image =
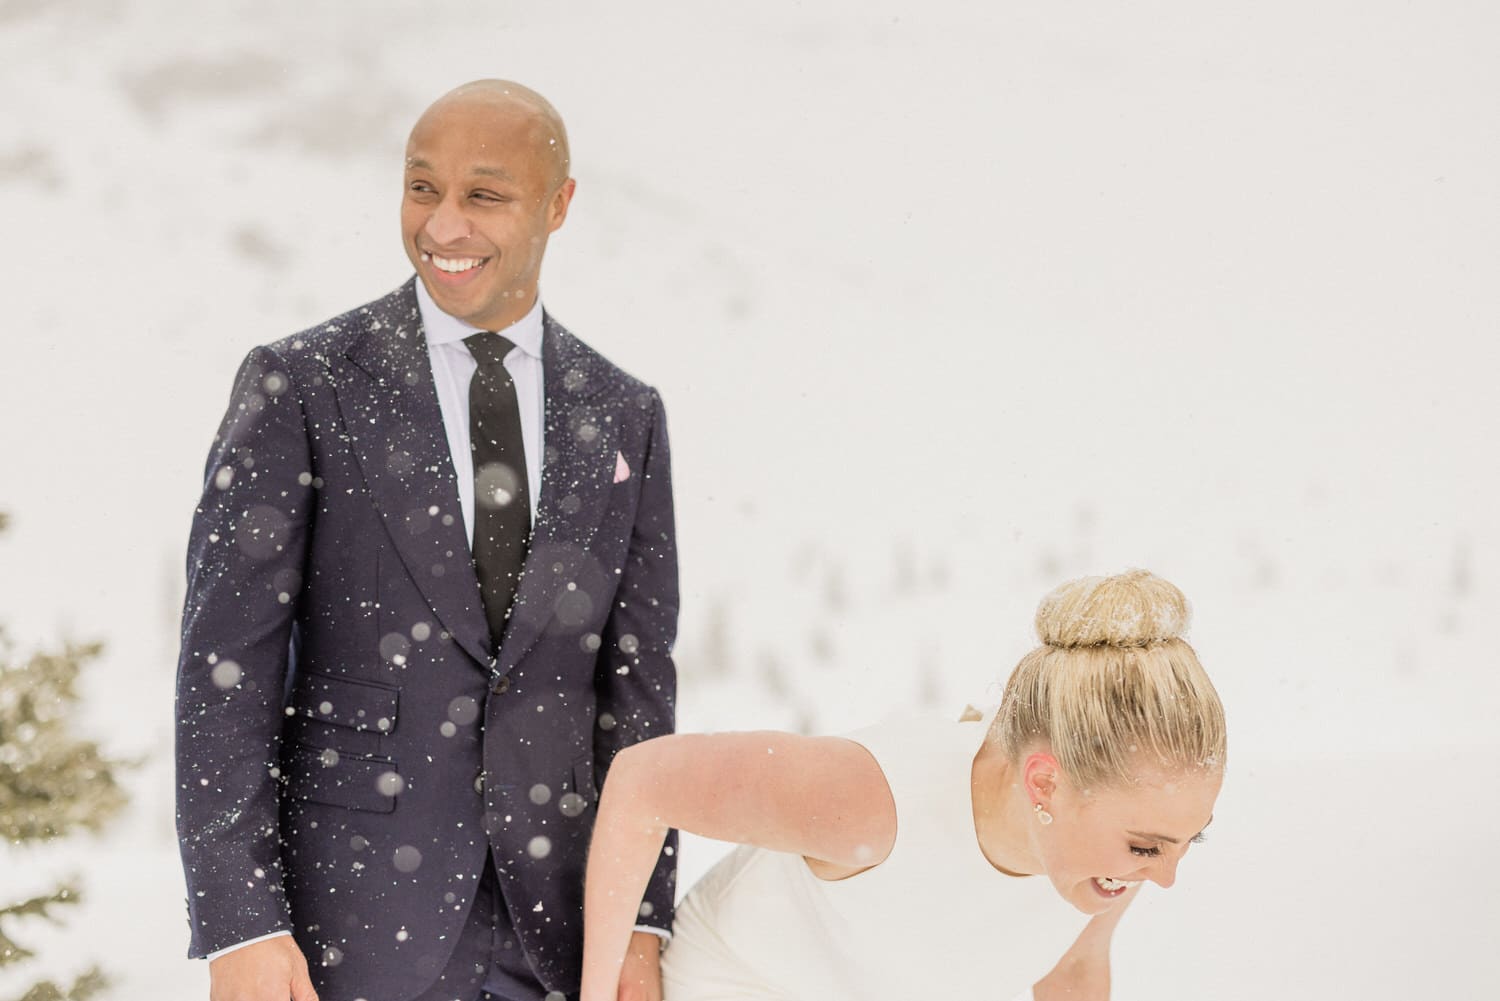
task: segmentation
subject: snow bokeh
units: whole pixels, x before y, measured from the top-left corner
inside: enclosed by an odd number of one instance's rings
[[[0,549],[0,617],[23,645],[66,633],[108,644],[90,675],[89,727],[122,753],[144,755],[130,815],[99,842],[70,842],[0,872],[0,891],[18,895],[56,871],[81,871],[90,900],[63,931],[31,935],[60,970],[96,957],[119,976],[116,998],[206,995],[204,966],[188,962],[170,802],[171,687],[185,539],[208,444],[245,351],[384,293],[408,276],[397,227],[400,154],[409,123],[436,94],[474,76],[509,75],[543,91],[567,118],[580,192],[548,255],[543,295],[565,325],[662,391],[670,417],[683,575],[680,722],[685,730],[772,726],[836,733],[900,707],[987,701],[1032,640],[1029,624],[1040,595],[1066,577],[1144,565],[1179,584],[1196,606],[1191,635],[1231,714],[1231,771],[1212,831],[1170,893],[1146,893],[1117,939],[1117,999],[1471,996],[1487,993],[1500,818],[1500,679],[1485,628],[1500,610],[1496,363],[1500,71],[1488,50],[1500,17],[1486,4],[1264,3],[1237,12],[1184,3],[1038,5],[771,0],[730,12],[677,0],[633,4],[514,2],[450,15],[411,5],[176,4],[131,0],[0,3],[0,74],[8,85],[0,171],[10,325],[0,399],[0,505],[14,516]],[[710,865],[718,846],[685,840],[683,883]]]

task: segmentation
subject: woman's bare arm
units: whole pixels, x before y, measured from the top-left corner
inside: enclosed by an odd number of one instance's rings
[[[1091,919],[1072,945],[1049,973],[1033,987],[1033,1001],[1108,1001],[1111,989],[1111,980],[1109,955],[1113,934],[1126,909],[1140,891],[1138,886],[1129,891],[1115,906]]]
[[[867,750],[848,739],[765,732],[671,735],[639,743],[621,751],[610,765],[594,828],[585,883],[585,938],[582,1001],[615,1001],[620,969],[641,899],[669,827],[713,838],[793,853],[838,867],[861,868],[880,863],[890,851],[896,834],[895,808],[884,775]]]

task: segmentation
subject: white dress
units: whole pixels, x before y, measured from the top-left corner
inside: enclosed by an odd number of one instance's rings
[[[960,723],[931,716],[896,719],[846,736],[870,750],[888,780],[897,812],[897,835],[891,854],[877,867],[841,881],[819,880],[800,856],[741,845],[703,877],[677,908],[673,938],[662,958],[666,1001],[909,1001],[913,998],[1008,1001],[1045,976],[1082,930],[1087,918],[1059,896],[1045,876],[1013,877],[996,870],[981,853],[973,825],[970,786],[971,764],[988,726],[988,719]]]

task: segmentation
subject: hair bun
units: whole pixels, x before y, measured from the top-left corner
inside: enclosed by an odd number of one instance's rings
[[[1034,621],[1039,639],[1049,646],[1067,648],[1107,645],[1118,647],[1140,647],[1181,638],[1190,622],[1190,609],[1183,593],[1169,582],[1145,570],[1134,570],[1108,577],[1083,577],[1060,585],[1042,599]]]

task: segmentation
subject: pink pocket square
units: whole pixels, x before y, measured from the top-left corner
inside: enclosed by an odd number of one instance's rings
[[[625,481],[631,476],[631,471],[622,453],[617,451],[617,458],[613,482],[617,484]]]

